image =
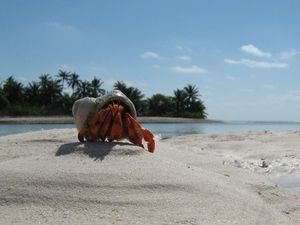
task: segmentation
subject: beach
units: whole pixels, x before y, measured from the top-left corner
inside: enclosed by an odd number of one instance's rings
[[[73,124],[74,122],[73,117],[71,116],[30,116],[12,117],[6,116],[8,117],[0,117],[0,124]],[[152,117],[146,116],[148,117],[137,117],[137,121],[140,123],[222,123],[226,121],[207,119],[183,118],[181,117]]]
[[[126,141],[107,143],[78,143],[76,129],[54,129],[42,131],[31,132],[0,137],[0,207],[1,213],[0,224],[162,224],[206,224],[210,225],[229,224],[245,225],[256,224],[300,224],[300,200],[298,195],[285,189],[274,183],[275,178],[288,175],[298,176],[300,172],[300,133],[295,131],[277,132],[266,132],[268,131],[186,135],[156,141],[156,151],[152,154],[141,148],[133,145]]]

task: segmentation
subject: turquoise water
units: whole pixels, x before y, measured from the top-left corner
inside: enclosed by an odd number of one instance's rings
[[[166,124],[143,124],[143,127],[150,129],[154,134],[159,134],[163,137],[170,137],[179,135],[192,134],[196,134],[201,133],[199,134],[212,133],[220,133],[232,131],[232,132],[245,131],[262,131],[266,130],[271,131],[297,130],[300,130],[300,122],[243,122],[239,122],[221,123],[200,123]]]
[[[0,124],[0,136],[2,136],[12,134],[22,133],[26,132],[44,130],[58,128],[72,128],[76,127],[72,124]]]
[[[175,136],[179,135],[205,133],[220,133],[230,131],[261,131],[265,130],[272,131],[295,130],[300,130],[300,122],[240,122],[220,123],[177,123],[179,124],[172,123],[168,124],[156,123],[146,123],[141,125],[144,127],[150,129],[153,133],[161,136],[162,138]],[[19,124],[15,125],[0,124],[0,136],[11,134],[21,133],[25,132],[43,130],[57,128],[72,128],[76,127],[72,124]]]

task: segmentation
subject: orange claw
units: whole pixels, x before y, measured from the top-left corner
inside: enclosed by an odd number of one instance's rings
[[[142,143],[142,137],[147,143],[148,151],[152,153],[154,152],[155,147],[155,143],[153,139],[153,135],[149,130],[145,129],[143,129],[137,121],[128,113],[126,113],[125,116],[126,124],[128,128],[128,139],[133,143],[139,146],[144,148],[143,144]]]
[[[147,129],[143,129],[143,136],[145,140],[147,143],[148,151],[152,153],[154,152],[155,146],[154,137],[152,133]]]

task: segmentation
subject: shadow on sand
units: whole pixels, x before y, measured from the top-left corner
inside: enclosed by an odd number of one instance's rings
[[[78,142],[72,142],[74,143],[69,143],[61,145],[56,152],[55,156],[59,156],[66,155],[77,152],[82,152],[86,154],[90,157],[95,159],[93,160],[101,160],[101,161],[113,150],[114,146],[118,145],[119,146],[133,146],[133,144],[120,142],[86,142],[82,143]],[[123,150],[123,154],[127,154]],[[122,154],[122,150],[121,152],[118,154]],[[129,153],[131,152],[126,152]]]

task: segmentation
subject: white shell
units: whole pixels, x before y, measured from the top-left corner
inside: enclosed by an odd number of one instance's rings
[[[80,131],[81,128],[86,126],[87,117],[88,118],[89,118],[96,113],[96,98],[89,97],[85,97],[75,101],[72,108],[72,111],[74,122],[76,125],[77,130]]]
[[[127,97],[120,91],[119,90],[115,90],[113,91],[108,93],[104,95],[97,97],[98,98],[87,97],[80,99],[74,102],[72,109],[72,112],[75,124],[78,131],[83,127],[87,127],[88,126],[88,122],[94,117],[97,112],[110,102],[114,101],[118,101],[122,103],[127,109],[131,115],[135,118],[137,116],[135,107],[131,100]]]

